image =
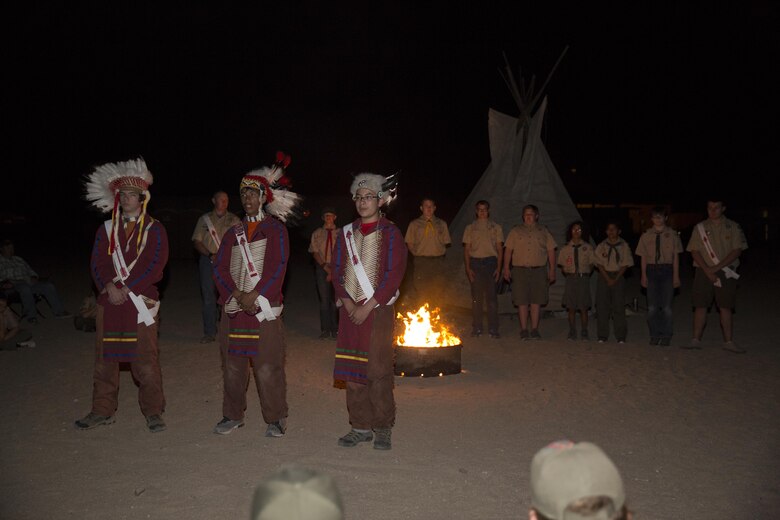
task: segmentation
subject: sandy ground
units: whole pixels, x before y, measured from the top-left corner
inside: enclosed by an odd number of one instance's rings
[[[250,387],[247,426],[226,437],[210,432],[221,416],[221,382],[217,344],[200,345],[199,296],[194,263],[173,263],[163,303],[160,345],[167,402],[167,432],[149,434],[137,404],[137,391],[128,372],[122,372],[117,423],[85,432],[75,430],[72,422],[90,410],[93,334],[76,331],[70,322],[48,318],[33,328],[38,348],[0,353],[3,431],[0,455],[0,516],[4,519],[102,519],[247,518],[253,489],[264,476],[287,464],[300,464],[333,474],[344,496],[349,519],[524,518],[529,505],[529,461],[537,449],[555,439],[589,440],[601,445],[621,469],[635,518],[776,518],[780,504],[779,351],[774,336],[776,316],[768,308],[780,288],[780,278],[755,271],[743,277],[735,336],[750,352],[740,356],[721,350],[717,322],[710,322],[702,352],[649,346],[643,315],[629,317],[630,341],[626,345],[566,342],[564,319],[544,319],[541,342],[519,342],[517,320],[503,315],[501,340],[465,338],[464,374],[439,378],[396,378],[397,421],[392,452],[378,452],[366,444],[354,449],[337,448],[336,439],[348,429],[343,392],[330,384],[334,343],[314,339],[319,332],[313,276],[307,263],[299,261],[291,267],[285,314],[288,335],[289,431],[283,439],[266,439],[253,383]],[[76,309],[89,284],[85,268],[54,273],[68,308]],[[685,287],[675,303],[677,346],[691,336],[689,295]],[[462,333],[468,332],[468,317],[453,312],[450,316]]]

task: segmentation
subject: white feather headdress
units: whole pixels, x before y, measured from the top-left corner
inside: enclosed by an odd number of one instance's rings
[[[386,205],[393,201],[397,197],[398,173],[392,174],[386,177],[378,174],[370,173],[365,173],[361,173],[355,176],[351,185],[350,190],[351,194],[355,196],[358,189],[364,188],[374,192],[380,200],[384,200]]]
[[[283,222],[297,218],[297,205],[303,199],[300,195],[289,190],[290,183],[289,178],[285,176],[285,172],[292,159],[282,152],[277,152],[276,161],[272,167],[265,167],[251,171],[242,178],[239,189],[250,188],[262,191],[266,196],[265,210]]]

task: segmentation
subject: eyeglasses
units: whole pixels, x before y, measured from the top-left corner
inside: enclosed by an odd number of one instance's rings
[[[360,202],[367,202],[374,199],[378,199],[379,197],[375,195],[364,195],[362,196],[356,195],[353,196],[353,201]]]

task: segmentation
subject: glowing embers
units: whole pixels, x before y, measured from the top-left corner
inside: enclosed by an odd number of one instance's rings
[[[404,377],[435,377],[460,373],[462,344],[459,338],[448,331],[447,327],[441,324],[438,309],[429,310],[429,305],[425,304],[416,313],[408,312],[405,319],[399,312],[398,317],[402,320],[404,327],[404,332],[396,338],[395,374]]]

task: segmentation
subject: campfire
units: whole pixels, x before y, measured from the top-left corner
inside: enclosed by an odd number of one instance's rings
[[[405,317],[399,313],[397,317],[402,321],[404,329],[401,335],[396,337],[396,351],[395,374],[404,377],[410,376],[429,377],[461,373],[461,352],[462,346],[460,338],[450,332],[446,326],[442,324],[439,309],[435,307],[432,312],[427,302],[415,312],[407,312]]]

